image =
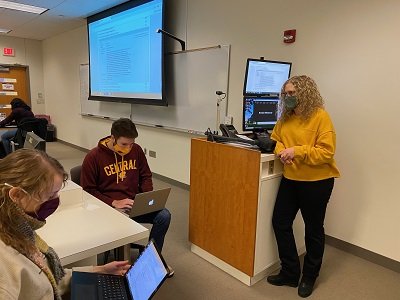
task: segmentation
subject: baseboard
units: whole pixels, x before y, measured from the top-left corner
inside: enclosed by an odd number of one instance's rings
[[[190,190],[190,186],[189,185],[175,180],[159,174],[153,172],[153,177],[156,178],[165,182],[181,188],[189,191]],[[71,147],[84,152],[87,153],[90,151],[90,150],[76,145],[59,139],[57,139],[57,142],[61,142],[60,143]]]
[[[341,240],[327,235],[326,238],[326,244],[361,258],[381,266],[394,271],[400,274],[400,262],[394,260],[373,252],[360,247]]]
[[[84,152],[87,153],[90,151],[90,150],[76,145],[62,140],[60,139],[58,139],[55,141],[60,143],[71,147]]]
[[[189,191],[190,189],[190,185],[180,182],[170,178],[164,176],[153,172],[153,177],[165,182],[186,190]]]

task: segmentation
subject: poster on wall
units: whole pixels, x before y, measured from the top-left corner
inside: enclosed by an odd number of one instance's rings
[[[0,82],[3,83],[16,83],[17,81],[16,79],[12,78],[0,78]]]
[[[14,88],[14,84],[10,83],[3,83],[2,86],[2,90],[12,91],[16,88]]]
[[[0,91],[0,96],[17,96],[18,94],[17,92],[11,91]]]

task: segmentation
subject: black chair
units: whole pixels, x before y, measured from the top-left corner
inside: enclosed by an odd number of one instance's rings
[[[80,165],[78,166],[76,166],[70,169],[70,175],[71,181],[72,181],[77,184],[80,185],[80,178],[81,170],[82,166]]]
[[[47,127],[48,121],[43,118],[39,118],[32,117],[23,119],[17,126],[17,131],[14,137],[11,141],[12,151],[22,148],[24,144],[27,132],[33,132],[41,138],[46,140],[47,131]]]
[[[80,178],[82,166],[80,165],[79,165],[70,169],[70,176],[72,181],[77,184],[80,185]],[[131,248],[138,249],[139,253],[140,253],[144,250],[145,246],[139,244],[131,243]],[[105,252],[104,253],[104,259],[103,264],[106,264],[108,261],[110,250],[109,250]],[[117,249],[114,249],[114,257],[118,256],[117,255]]]

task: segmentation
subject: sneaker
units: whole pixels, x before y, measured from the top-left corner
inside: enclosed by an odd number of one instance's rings
[[[172,267],[168,266],[168,273],[167,277],[170,278],[174,276],[174,269],[173,271]]]

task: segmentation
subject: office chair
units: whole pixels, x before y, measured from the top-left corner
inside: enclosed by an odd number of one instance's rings
[[[46,140],[47,131],[47,127],[48,121],[43,118],[37,118],[33,117],[31,118],[25,118],[19,123],[17,127],[17,131],[14,137],[11,141],[11,145],[12,151],[22,148],[24,144],[27,132],[33,132],[37,135],[44,140]]]
[[[80,185],[80,177],[82,165],[81,167],[81,164],[70,169],[70,175],[71,181],[72,181],[77,184]]]
[[[79,165],[70,169],[70,173],[71,181],[72,181],[77,184],[80,185],[80,179],[82,166],[80,165]],[[136,249],[138,249],[139,253],[140,253],[144,250],[145,246],[139,244],[131,243],[131,248]],[[103,264],[106,264],[108,261],[110,250],[106,250],[108,251],[104,252],[104,259]],[[118,256],[117,255],[116,249],[114,249],[114,257]]]

